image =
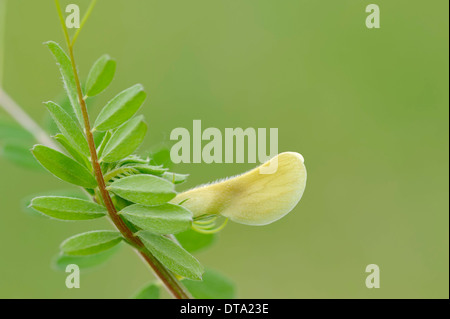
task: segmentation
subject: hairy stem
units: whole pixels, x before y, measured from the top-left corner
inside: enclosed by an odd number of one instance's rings
[[[88,142],[94,174],[97,181],[100,194],[111,219],[114,224],[128,242],[136,248],[136,250],[149,265],[157,276],[173,296],[178,299],[190,299],[191,297],[189,293],[170,271],[169,271],[157,260],[145,246],[141,240],[133,234],[118,214],[110,196],[106,188],[104,177],[98,161],[98,157],[91,128],[85,100],[83,95],[74,57],[73,47],[65,25],[63,15],[58,0],[55,0],[67,45],[77,88],[78,97],[84,121],[86,137]]]

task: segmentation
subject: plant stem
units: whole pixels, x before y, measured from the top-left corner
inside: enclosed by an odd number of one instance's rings
[[[133,234],[118,214],[110,196],[106,188],[104,177],[98,161],[98,157],[91,128],[85,100],[83,95],[74,57],[73,47],[70,40],[59,3],[59,0],[55,0],[67,45],[77,88],[78,97],[84,121],[86,137],[88,142],[94,174],[97,181],[100,194],[111,219],[114,224],[128,242],[133,245],[141,256],[149,265],[165,286],[169,292],[177,299],[188,299],[192,298],[188,292],[169,270],[168,270],[157,260],[145,246],[141,240]]]
[[[55,149],[59,149],[59,147],[49,138],[47,133],[10,97],[0,86],[0,104],[6,112],[10,114],[21,126],[32,134],[38,142],[42,144]]]

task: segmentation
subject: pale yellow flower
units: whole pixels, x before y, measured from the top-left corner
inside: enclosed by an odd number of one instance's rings
[[[264,225],[274,222],[289,213],[297,204],[301,198],[306,186],[307,175],[303,157],[299,154],[294,152],[286,152],[278,155],[260,166],[241,175],[211,184],[200,186],[177,195],[172,201],[189,209],[197,217],[204,215],[221,215],[235,222],[250,225]],[[271,174],[261,174],[271,164],[277,165],[277,171]]]

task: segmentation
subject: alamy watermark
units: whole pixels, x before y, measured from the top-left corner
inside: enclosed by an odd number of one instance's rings
[[[380,288],[380,269],[378,265],[376,264],[369,264],[368,266],[367,264],[365,271],[370,274],[367,276],[365,281],[366,287],[370,289],[375,288]]]
[[[66,287],[70,289],[75,288],[80,288],[80,269],[78,265],[76,264],[70,264],[66,266],[66,273],[70,273],[69,274],[66,278],[65,285],[66,283]]]
[[[188,129],[180,127],[173,129],[170,135],[170,140],[177,141],[172,147],[170,153],[172,163],[244,163],[263,163],[274,157],[278,154],[278,128],[270,128],[269,131],[265,128],[224,128],[224,137],[222,131],[217,128],[211,127],[202,130],[201,120],[193,120],[192,134]],[[260,168],[260,174],[272,174],[277,171],[278,163],[276,160],[272,160],[268,165]]]

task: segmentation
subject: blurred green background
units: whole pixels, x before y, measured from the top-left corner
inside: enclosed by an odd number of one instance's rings
[[[78,41],[75,53],[82,77],[86,77],[91,64],[103,53],[108,53],[118,61],[116,77],[111,87],[96,100],[93,114],[117,92],[140,81],[150,96],[143,109],[150,129],[142,152],[162,143],[171,144],[169,137],[172,128],[185,127],[191,130],[193,119],[201,119],[203,127],[275,127],[279,128],[279,151],[297,151],[305,156],[309,183],[300,204],[282,220],[264,227],[252,227],[229,223],[213,248],[197,255],[202,263],[227,275],[238,284],[238,298],[449,298],[448,121],[448,1],[353,1],[198,0],[184,1],[100,0]],[[62,240],[78,232],[109,226],[106,222],[63,223],[30,216],[21,210],[20,201],[29,195],[69,187],[48,174],[25,170],[0,157],[0,298],[127,298],[152,278],[151,273],[129,248],[124,247],[107,265],[81,276],[81,289],[66,289],[65,274],[52,271],[50,261]],[[5,51],[4,89],[38,121],[45,119],[43,101],[54,99],[62,90],[60,76],[52,57],[42,43],[50,39],[64,43],[53,1],[9,0],[7,4]],[[248,170],[253,164],[184,164],[175,166],[175,171],[192,174],[188,183],[178,186],[179,190]],[[367,29],[365,7],[371,3],[379,4],[381,11],[381,29]],[[367,289],[365,267],[373,262],[381,268],[381,289]],[[79,4],[83,13],[89,1],[62,1]]]

